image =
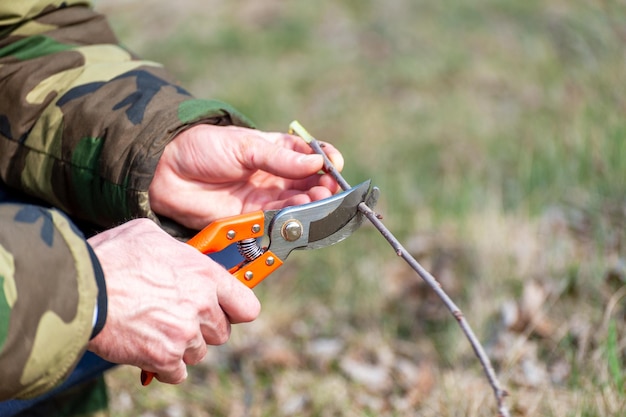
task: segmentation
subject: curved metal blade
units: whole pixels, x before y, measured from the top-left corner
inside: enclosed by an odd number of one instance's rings
[[[368,180],[344,192],[322,200],[299,206],[289,207],[279,211],[274,218],[270,227],[270,247],[275,254],[283,259],[294,249],[316,249],[337,243],[345,239],[359,227],[363,220],[363,215],[357,210],[360,203],[365,202],[372,208],[375,204],[379,193],[377,188],[370,189],[370,181]],[[287,239],[284,235],[284,228],[292,225],[300,233]]]
[[[357,205],[357,210],[356,215],[349,220],[346,224],[333,233],[322,239],[310,243],[306,247],[300,249],[316,249],[335,244],[344,240],[360,227],[365,217],[358,209],[358,205],[361,201]],[[373,209],[377,203],[380,193],[379,187],[372,187],[367,193],[363,200],[367,206]]]

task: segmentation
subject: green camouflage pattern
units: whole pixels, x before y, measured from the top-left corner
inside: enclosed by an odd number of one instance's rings
[[[0,310],[0,400],[33,397],[49,390],[60,383],[72,370],[83,354],[92,330],[94,313],[98,290],[88,247],[81,232],[59,210],[24,204],[0,203]]]
[[[149,206],[148,189],[163,149],[180,131],[199,123],[253,127],[252,123],[232,107],[219,101],[196,99],[176,83],[159,64],[141,59],[120,45],[103,16],[92,9],[91,2],[72,0],[0,0],[0,183],[44,201],[86,224],[105,229],[136,217],[147,217],[160,222]],[[0,203],[0,399],[31,397],[48,390],[63,380],[80,359],[92,330],[93,311],[97,293],[94,272],[84,239],[57,210]],[[66,395],[38,405],[42,415],[77,416],[106,415],[106,393],[101,377],[95,385],[78,387]]]
[[[13,28],[13,26],[18,26],[27,21],[47,12],[55,9],[62,5],[68,6],[81,4],[84,5],[89,5],[90,2],[83,0],[67,0],[61,1],[39,0],[21,0],[17,1],[4,1],[0,2],[0,28],[7,27],[7,31],[18,32],[19,28]]]
[[[89,2],[42,0],[0,0],[0,35],[0,168],[0,179],[10,186],[42,199],[74,217],[107,228],[136,217],[158,219],[149,206],[148,191],[158,160],[165,146],[183,129],[197,123],[252,126],[251,122],[230,106],[219,101],[196,99],[176,83],[158,63],[141,60],[119,44],[103,16],[86,6]]]

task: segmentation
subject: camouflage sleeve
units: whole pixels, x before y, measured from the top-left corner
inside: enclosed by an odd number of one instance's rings
[[[60,0],[0,0],[0,179],[11,186],[43,199],[73,216],[107,228],[134,217],[148,217],[157,220],[149,205],[148,190],[159,158],[165,146],[179,131],[194,123],[229,124],[251,126],[251,122],[230,106],[221,102],[194,98],[174,81],[159,64],[141,60],[119,45],[104,17],[90,8],[88,2]]]
[[[94,313],[96,304],[105,308],[99,283],[103,283],[100,265],[80,232],[58,210],[23,204],[2,203],[0,210],[0,401],[12,398],[29,398],[49,390],[61,382],[72,370],[82,355],[93,330]]]

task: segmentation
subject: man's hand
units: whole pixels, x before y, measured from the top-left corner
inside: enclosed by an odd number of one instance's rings
[[[207,353],[206,343],[214,345],[225,343],[230,338],[230,324],[255,320],[260,311],[260,304],[253,292],[219,265],[192,247],[169,236],[150,220],[137,219],[88,239],[101,264],[106,278],[108,305],[107,321],[103,329],[88,345],[89,350],[111,362],[134,365],[155,373],[158,380],[169,383],[180,383],[187,377],[186,364],[197,364]]]
[[[328,197],[340,189],[330,174],[318,174],[323,168],[323,157],[313,153],[303,140],[295,136],[279,133],[271,133],[231,126],[198,125],[183,132],[167,145],[159,162],[149,190],[151,208],[158,214],[166,216],[190,228],[200,229],[216,219],[261,209],[273,209],[302,204]],[[332,145],[326,145],[325,150],[337,169],[341,170],[343,166],[343,157]]]

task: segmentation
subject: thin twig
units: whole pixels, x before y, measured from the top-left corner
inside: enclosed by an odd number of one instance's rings
[[[386,227],[375,212],[362,201],[357,208],[374,225],[395,251],[397,256],[402,257],[432,289],[439,297],[455,318],[469,342],[481,364],[494,393],[497,404],[499,416],[504,417],[509,417],[510,415],[504,399],[508,394],[501,386],[493,367],[482,345],[474,333],[461,311],[442,288],[440,283],[425,269],[418,262],[403,246]],[[331,174],[343,190],[352,188],[336,169],[324,151],[321,144],[302,127],[298,122],[294,121],[290,126],[291,130],[305,140],[314,151],[323,156],[325,171]]]

